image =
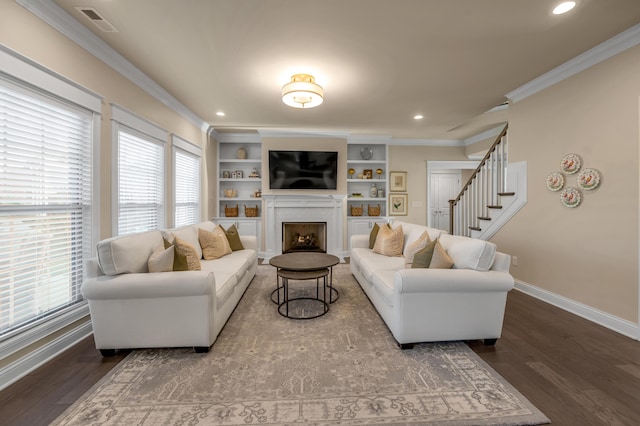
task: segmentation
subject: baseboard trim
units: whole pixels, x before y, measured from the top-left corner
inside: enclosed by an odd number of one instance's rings
[[[4,389],[52,359],[81,341],[92,333],[92,325],[90,320],[84,323],[46,344],[25,356],[12,363],[0,370],[0,390]]]
[[[635,340],[640,340],[640,325],[623,319],[568,298],[540,288],[522,281],[515,280],[515,289],[531,296],[588,320],[616,332],[626,336]]]

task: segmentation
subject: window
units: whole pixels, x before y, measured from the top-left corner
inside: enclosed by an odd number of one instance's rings
[[[80,290],[84,273],[84,262],[91,257],[93,244],[92,179],[93,113],[76,105],[56,99],[46,93],[0,78],[0,244],[2,251],[0,258],[0,340],[12,335],[83,302]]]
[[[114,235],[122,235],[156,229],[165,228],[165,153],[165,142],[168,134],[154,125],[139,118],[113,105],[114,128],[117,170],[115,174],[116,182],[116,199],[114,203]]]
[[[174,226],[176,227],[196,223],[200,221],[200,191],[201,169],[201,150],[192,144],[174,136],[173,141],[174,187],[174,201],[175,205],[174,216]]]

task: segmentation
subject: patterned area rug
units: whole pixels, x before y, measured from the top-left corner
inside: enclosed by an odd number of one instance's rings
[[[270,301],[270,294],[275,287],[275,269],[268,265],[261,265],[254,280],[208,354],[195,354],[192,349],[163,349],[134,351],[58,419],[54,425],[238,425],[254,424],[283,425],[302,423],[309,425],[435,424],[450,425],[531,425],[548,423],[548,419],[463,343],[418,344],[411,350],[401,350],[349,271],[348,265],[342,264],[334,268],[334,284],[341,294],[327,314],[313,320],[291,320],[278,315],[276,305]],[[296,282],[291,286],[312,284],[309,290],[315,292],[315,282]]]

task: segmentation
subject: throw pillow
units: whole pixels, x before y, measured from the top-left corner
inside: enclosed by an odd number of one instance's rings
[[[411,268],[413,262],[414,256],[417,251],[421,250],[429,244],[431,240],[427,231],[424,231],[420,237],[415,241],[407,246],[404,252],[405,262],[405,268]]]
[[[210,260],[217,259],[232,252],[227,239],[226,234],[213,231],[214,232],[207,231],[203,229],[199,229],[199,240],[205,260]]]
[[[376,238],[378,234],[380,226],[376,223],[375,223],[370,233],[369,240],[369,249],[373,249],[375,244]]]
[[[228,240],[230,247],[232,251],[243,250],[244,248],[241,241],[238,231],[235,225],[231,225],[225,232],[227,240]]]
[[[174,252],[173,271],[184,271],[188,270],[188,267],[186,255],[175,250],[173,243],[166,238],[163,239],[165,249],[172,248]]]
[[[438,244],[438,240],[434,240],[429,243],[423,248],[415,252],[414,255],[411,267],[414,268],[429,268],[432,259],[436,244]]]
[[[402,229],[402,225],[397,226],[394,230],[386,226],[379,227],[378,235],[377,235],[373,250],[374,253],[378,253],[387,256],[402,256],[402,252],[404,239],[404,234]]]
[[[154,251],[148,260],[148,264],[149,272],[168,272],[173,271],[175,249],[171,246],[165,249],[162,244],[159,248]]]
[[[194,246],[187,242],[176,236],[174,246],[176,253],[180,253],[186,255],[187,270],[194,271],[201,270],[200,258]]]
[[[430,269],[451,269],[455,262],[452,259],[447,253],[443,246],[437,241],[429,266]]]

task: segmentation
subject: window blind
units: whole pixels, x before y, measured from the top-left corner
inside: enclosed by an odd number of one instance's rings
[[[67,307],[82,302],[80,288],[84,273],[83,264],[92,254],[92,137],[93,117],[91,112],[45,96],[37,92],[0,80],[0,248],[0,339],[43,318],[51,316]]]
[[[200,157],[178,148],[174,148],[174,200],[175,204],[174,221],[176,227],[200,222]]]
[[[117,234],[122,235],[156,229],[164,228],[164,146],[154,141],[150,138],[139,136],[121,126],[118,131],[118,189]]]

